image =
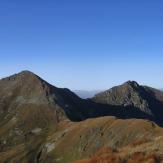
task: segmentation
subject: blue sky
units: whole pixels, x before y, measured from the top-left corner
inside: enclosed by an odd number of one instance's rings
[[[89,90],[106,89],[124,82],[128,80],[135,80],[142,84],[149,85],[158,88],[163,88],[163,62],[163,0],[72,0],[0,0],[0,77],[7,76],[25,69],[32,71],[39,75],[51,83],[59,87],[67,87],[71,89],[80,89]]]

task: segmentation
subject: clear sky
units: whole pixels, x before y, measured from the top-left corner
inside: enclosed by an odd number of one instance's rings
[[[80,89],[89,90],[106,89],[124,82],[128,80],[135,80],[142,84],[149,85],[158,88],[163,88],[163,0],[0,0],[0,77],[4,77],[23,70],[29,70],[34,72],[49,82],[59,87],[67,87],[71,89]]]

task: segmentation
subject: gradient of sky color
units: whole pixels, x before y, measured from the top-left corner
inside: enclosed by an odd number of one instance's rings
[[[142,84],[149,85],[158,88],[163,88],[163,1],[161,0],[0,0],[0,78],[6,76],[16,73],[22,70],[29,70],[34,72],[49,82],[59,87],[67,87],[71,89],[85,89],[83,90],[105,89],[122,83],[128,80],[135,80]]]

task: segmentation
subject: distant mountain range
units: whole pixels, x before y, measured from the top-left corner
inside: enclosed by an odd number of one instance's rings
[[[73,92],[77,94],[80,98],[84,99],[91,98],[96,94],[102,91],[103,90],[94,90],[90,91],[82,90],[74,90]]]
[[[158,141],[163,132],[156,124],[163,127],[163,92],[159,90],[146,86],[142,86],[134,81],[128,81],[119,86],[116,86],[108,90],[100,92],[96,91],[89,92],[75,91],[80,97],[77,96],[77,95],[66,88],[62,89],[51,85],[47,82],[35,74],[29,71],[22,71],[22,72],[0,80],[0,162],[11,162],[40,163],[51,162],[68,163],[91,155],[106,144],[114,148],[119,148],[130,144],[137,140],[144,142],[144,139],[152,139],[152,142]],[[88,98],[90,99],[82,99],[79,97]],[[154,136],[157,136],[157,140],[155,140]],[[163,148],[160,144],[160,150]]]

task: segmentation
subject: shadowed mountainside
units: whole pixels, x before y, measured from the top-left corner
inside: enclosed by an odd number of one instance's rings
[[[4,119],[6,114],[11,113],[14,111],[18,113],[19,111],[22,112],[27,107],[33,109],[45,107],[47,110],[45,110],[50,112],[55,116],[53,116],[56,122],[61,120],[67,117],[72,120],[80,120],[84,118],[83,115],[81,108],[82,104],[82,100],[68,89],[63,89],[55,87],[51,85],[36,75],[31,72],[27,71],[24,71],[20,73],[1,80],[0,81],[0,105],[1,115]]]

